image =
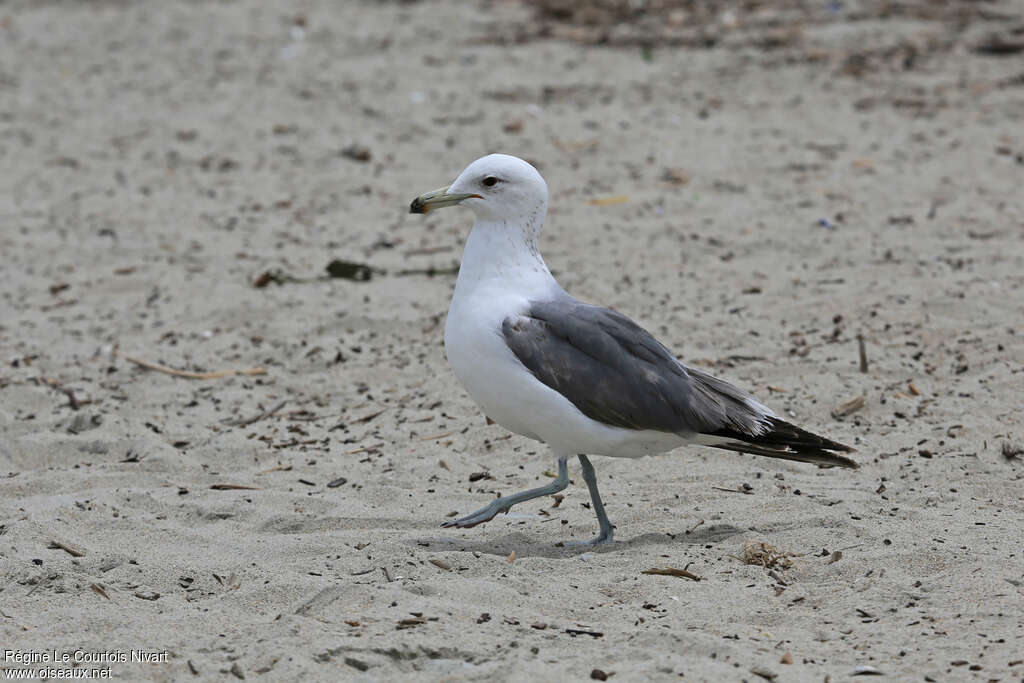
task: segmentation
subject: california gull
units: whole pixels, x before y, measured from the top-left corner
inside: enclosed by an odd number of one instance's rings
[[[466,528],[488,521],[518,503],[559,492],[569,485],[567,459],[577,454],[601,529],[592,543],[611,542],[614,532],[601,499],[589,455],[633,458],[664,453],[684,445],[698,445],[820,465],[856,468],[858,463],[837,453],[855,450],[787,423],[747,393],[724,381],[684,365],[661,343],[625,315],[610,309],[581,302],[561,289],[539,253],[538,239],[547,210],[548,192],[544,179],[531,164],[510,155],[492,154],[472,162],[450,186],[421,195],[411,203],[411,213],[425,213],[436,208],[459,205],[472,209],[476,219],[467,241],[445,328],[445,345],[449,363],[460,382],[487,416],[509,430],[548,444],[558,461],[558,476],[548,485],[502,497],[470,515],[445,522],[443,526]]]

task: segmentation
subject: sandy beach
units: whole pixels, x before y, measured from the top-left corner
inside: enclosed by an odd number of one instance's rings
[[[64,2],[0,1],[0,597],[3,669],[92,668],[118,680],[550,680],[843,681],[862,674],[911,681],[1024,681],[1024,2],[739,2],[712,12],[705,3],[651,1],[646,15],[609,0],[582,11],[558,0],[378,2]],[[440,529],[442,521],[547,480],[556,465],[546,447],[489,424],[449,371],[441,336],[471,214],[463,209],[409,216],[410,199],[449,182],[472,160],[493,151],[520,155],[542,171],[552,194],[541,250],[567,291],[632,316],[689,364],[750,390],[783,418],[857,448],[858,471],[837,471],[696,447],[642,460],[593,458],[617,540],[595,549],[564,545],[598,530],[576,463],[563,499],[541,498],[472,530]],[[674,567],[694,577],[644,573]]]

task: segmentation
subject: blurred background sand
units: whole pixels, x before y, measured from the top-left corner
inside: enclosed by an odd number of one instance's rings
[[[844,680],[864,666],[903,680],[1019,680],[1024,673],[1024,570],[1022,562],[1024,329],[1024,2],[592,2],[288,2],[21,2],[0,3],[0,489],[0,619],[5,649],[168,651],[168,663],[111,665],[120,680],[400,679],[411,674],[455,680],[599,679]],[[489,425],[449,373],[440,339],[470,214],[406,215],[411,197],[449,182],[470,161],[493,150],[516,154],[539,166],[551,189],[551,209],[542,245],[548,264],[571,293],[628,313],[689,362],[747,388],[787,418],[857,447],[862,470],[838,472],[698,449],[638,461],[594,459],[618,541],[594,552],[559,544],[593,535],[597,526],[578,472],[560,505],[538,500],[472,531],[441,531],[440,521],[541,481],[554,464],[544,447]],[[266,373],[190,378],[144,368],[128,358],[194,373],[263,369]],[[703,581],[641,573],[664,567],[686,568]],[[864,336],[869,371],[860,372],[856,335]]]

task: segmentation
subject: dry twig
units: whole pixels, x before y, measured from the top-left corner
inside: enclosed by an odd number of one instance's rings
[[[286,405],[287,400],[283,400],[271,408],[249,418],[239,418],[222,421],[224,425],[231,426],[245,426],[267,418],[273,415]]]
[[[703,577],[698,576],[685,569],[681,569],[670,567],[665,568],[654,568],[642,571],[641,573],[647,575],[661,575],[685,578],[695,581],[701,581]]]
[[[865,404],[865,400],[864,396],[858,396],[843,403],[832,410],[831,414],[833,418],[838,419],[848,416],[862,409]]]
[[[133,357],[129,356],[121,356],[126,360],[144,368],[183,378],[204,380],[209,379],[216,379],[239,375],[245,375],[250,376],[267,374],[267,370],[261,367],[235,370],[226,370],[207,372],[196,372],[179,370]]]
[[[55,540],[51,540],[48,547],[51,549],[61,549],[68,553],[74,557],[82,557],[85,555],[85,551],[66,543]]]

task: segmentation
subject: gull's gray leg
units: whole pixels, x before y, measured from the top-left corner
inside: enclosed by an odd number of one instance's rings
[[[555,480],[548,485],[532,489],[505,497],[498,498],[483,508],[465,517],[444,522],[441,527],[450,527],[469,528],[493,519],[499,513],[506,512],[515,505],[525,501],[557,493],[565,489],[569,483],[566,457],[562,456],[558,458],[558,474]]]
[[[595,545],[613,540],[614,528],[608,518],[598,489],[595,471],[586,455],[578,454],[582,469],[582,476],[588,487],[591,497],[593,507],[599,521],[600,529],[599,536],[585,543]]]

